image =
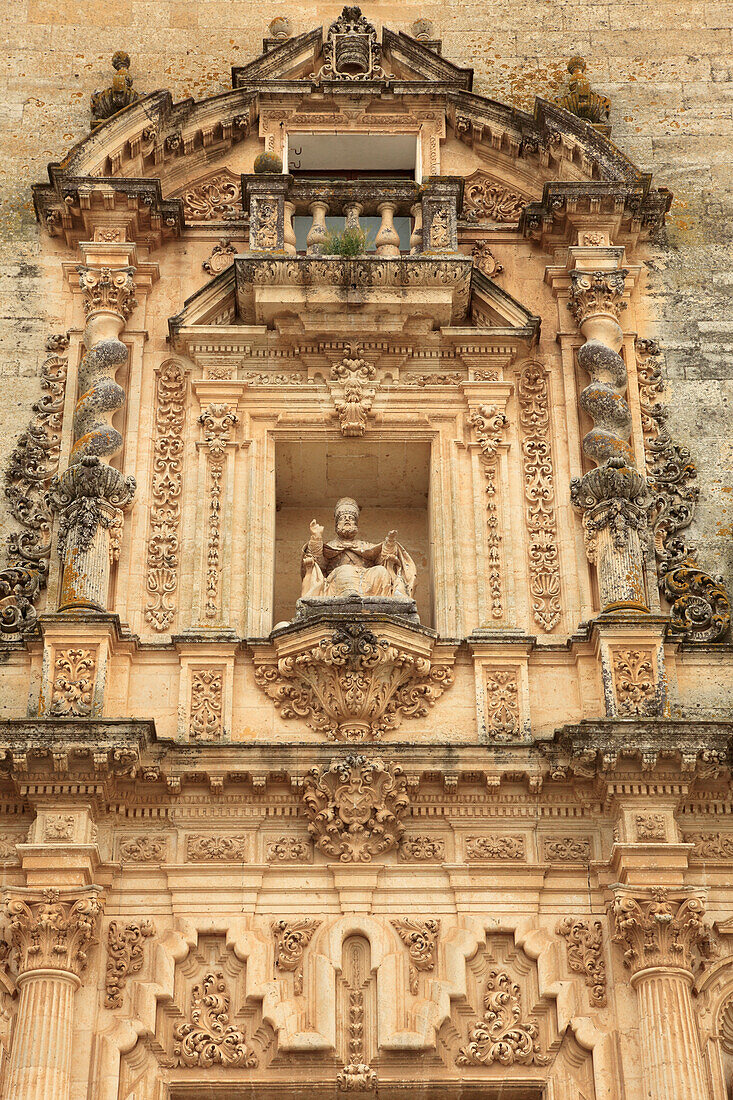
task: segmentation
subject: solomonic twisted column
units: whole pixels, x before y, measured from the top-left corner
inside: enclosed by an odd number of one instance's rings
[[[706,955],[710,952],[709,932],[703,921],[705,906],[703,897],[684,892],[657,888],[642,892],[618,891],[613,902],[614,941],[624,949],[624,965],[632,971],[631,983],[638,995],[644,1096],[651,1100],[707,1100],[709,1094],[696,1018],[691,997],[693,950]]]
[[[81,889],[15,889],[6,894],[5,907],[12,943],[17,950],[19,959],[18,987],[20,991],[5,1095],[16,1100],[68,1100],[71,1082],[74,993],[80,985],[98,920],[103,908],[99,886]]]
[[[587,555],[598,571],[602,611],[610,611],[627,608],[647,611],[640,530],[646,525],[647,493],[645,478],[636,470],[633,451],[630,445],[631,415],[625,396],[627,381],[626,365],[619,353],[623,334],[617,319],[625,304],[622,300],[627,270],[572,271],[570,308],[586,341],[577,354],[579,363],[592,379],[580,396],[581,407],[593,418],[594,426],[583,439],[583,450],[598,466],[571,483],[571,496],[574,506],[582,511]]]
[[[113,414],[124,405],[125,392],[115,380],[115,372],[127,361],[127,348],[118,337],[136,304],[133,268],[120,269],[80,267],[79,272],[87,318],[84,339],[86,350],[79,372],[80,395],[74,414],[75,440],[67,471],[52,480],[49,492],[49,504],[61,514],[59,552],[64,564],[59,610],[83,609],[106,610],[110,563],[116,555],[123,510],[131,503],[136,487],[134,477],[125,477],[107,462],[122,448],[122,437],[112,422]]]

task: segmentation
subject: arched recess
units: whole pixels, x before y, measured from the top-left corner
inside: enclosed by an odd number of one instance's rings
[[[701,1010],[698,1017],[700,1022],[701,1042],[706,1057],[712,1089],[712,1100],[730,1100],[733,1095],[733,958],[727,956],[704,969],[694,987]],[[731,933],[727,922],[718,929]]]

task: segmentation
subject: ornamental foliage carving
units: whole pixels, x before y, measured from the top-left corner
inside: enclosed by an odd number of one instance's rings
[[[222,485],[227,447],[231,444],[231,433],[238,421],[234,411],[225,404],[213,403],[198,418],[203,427],[204,441],[208,452],[209,468],[209,497],[207,541],[205,614],[207,618],[215,619],[218,615],[220,598]]]
[[[94,455],[85,455],[80,461],[68,467],[62,475],[52,478],[46,496],[47,502],[53,511],[60,513],[58,533],[58,554],[63,561],[68,560],[72,549],[81,554],[90,549],[100,528],[110,531],[110,554],[114,561],[119,544],[118,536],[123,511],[133,500],[137,483],[133,476],[124,476],[115,468],[102,462]],[[98,389],[95,383],[93,400],[102,401],[109,395],[102,384]]]
[[[521,449],[524,479],[525,517],[528,537],[529,589],[534,619],[545,632],[551,632],[559,622],[561,609],[560,600],[561,591],[555,499],[554,468],[550,432],[549,400],[547,376],[542,363],[531,362],[519,374],[517,391],[522,438]]]
[[[371,408],[375,392],[372,383],[376,374],[376,368],[352,351],[352,357],[345,357],[332,368],[332,375],[342,386],[342,396],[334,398],[335,409],[339,417],[342,435],[346,437],[359,436],[365,434],[367,423],[367,415]]]
[[[303,789],[304,810],[309,821],[309,831],[320,851],[345,863],[371,862],[372,857],[396,849],[404,829],[402,821],[409,808],[406,779],[400,766],[360,755],[350,754],[333,762],[326,768],[313,767],[305,778]]]
[[[441,923],[438,919],[421,920],[410,918],[392,919],[391,923],[406,946],[409,952],[409,987],[412,994],[417,996],[419,985],[419,972],[430,972],[434,969]]]
[[[597,1007],[606,1006],[606,970],[603,958],[603,943],[602,924],[599,920],[592,921],[585,919],[566,917],[561,920],[557,927],[557,933],[566,939],[568,964],[573,972],[583,974],[586,986],[590,989],[590,1002]]]
[[[146,586],[149,594],[145,614],[146,619],[157,632],[169,630],[175,616],[179,560],[179,530],[180,526],[185,414],[188,375],[178,363],[168,360],[156,373],[156,402],[152,494],[148,541]]]
[[[520,988],[505,971],[491,969],[488,976],[484,996],[484,1014],[482,1020],[476,1022],[469,1031],[468,1044],[459,1051],[456,1062],[460,1066],[479,1065],[488,1066],[497,1063],[503,1066],[541,1064],[546,1064],[549,1059],[541,1052],[538,1027],[535,1023],[522,1020]]]
[[[487,670],[485,680],[486,702],[486,720],[487,736],[491,742],[501,743],[517,739],[520,735],[520,723],[518,673],[516,669],[511,670]]]
[[[54,677],[52,686],[50,711],[52,715],[63,717],[87,717],[91,715],[93,707],[93,697],[96,672],[96,651],[75,648],[56,651],[54,663]]]
[[[107,959],[105,983],[105,1008],[114,1009],[121,1007],[123,1002],[123,992],[129,975],[140,972],[144,961],[144,941],[155,934],[155,928],[152,922],[148,920],[130,922],[126,924],[116,921],[111,921],[108,927],[107,948]]]
[[[44,840],[53,843],[57,843],[69,840],[73,837],[75,822],[76,820],[74,814],[47,814],[45,818],[43,832]]]
[[[657,888],[641,896],[622,891],[615,896],[612,909],[615,929],[613,939],[623,950],[624,965],[635,973],[647,967],[665,966],[692,970],[693,956],[696,951],[707,958],[711,953],[711,932],[704,922],[705,902],[703,897],[684,893],[674,893],[665,888]]]
[[[35,575],[37,593],[45,586],[50,560],[52,515],[45,494],[51,479],[58,471],[62,420],[67,374],[67,358],[61,354],[68,348],[68,336],[57,335],[47,338],[46,347],[49,353],[41,367],[41,399],[33,405],[33,415],[10,455],[4,474],[4,489],[11,515],[23,530],[10,532],[7,538],[9,569],[0,573],[0,632],[13,633],[29,628],[36,620],[31,600],[24,615],[18,606],[13,615],[12,604],[4,604],[3,579],[8,585],[11,571],[29,571]]]
[[[174,1055],[178,1065],[205,1068],[220,1066],[227,1068],[257,1066],[258,1058],[247,1043],[245,1032],[230,1022],[230,999],[223,972],[207,973],[200,982],[192,987],[188,1022],[174,1027]]]
[[[660,813],[638,813],[634,815],[634,820],[637,839],[640,841],[651,840],[666,840],[666,819],[664,814]]]
[[[482,836],[467,836],[465,842],[465,853],[467,861],[495,860],[523,860],[525,856],[525,838],[520,834],[501,836],[488,835]]]
[[[39,891],[32,889],[18,889],[10,893],[5,902],[5,914],[8,921],[11,943],[18,953],[18,973],[39,969],[63,970],[80,976],[86,967],[89,947],[93,943],[97,921],[103,910],[103,901],[95,890],[74,890],[50,888]]]
[[[657,686],[655,682],[652,652],[644,650],[631,649],[627,650],[614,650],[613,655],[613,674],[617,708],[620,715],[631,716],[653,715],[658,712],[659,706]]]
[[[622,311],[627,308],[627,303],[622,301],[628,269],[618,269],[611,271],[579,271],[575,270],[570,273],[571,280],[570,297],[567,306],[580,328],[590,316],[605,314],[617,319]]]
[[[80,266],[77,269],[79,276],[79,285],[82,291],[82,304],[86,315],[101,311],[109,311],[117,314],[127,321],[137,305],[134,280],[135,268],[95,268]]]
[[[306,840],[296,837],[285,835],[269,843],[266,852],[266,860],[270,863],[299,862],[310,862],[312,858],[312,845]]]
[[[195,222],[229,220],[243,217],[243,211],[240,179],[227,171],[222,171],[193,185],[182,194],[185,221],[191,223]]]
[[[486,484],[487,508],[488,581],[491,594],[492,618],[501,619],[504,613],[502,590],[502,565],[500,551],[501,536],[499,532],[499,520],[496,499],[496,472],[498,449],[502,439],[502,434],[508,423],[507,417],[493,406],[481,405],[469,415],[468,422],[476,430],[476,436],[480,449]]]
[[[591,838],[579,836],[564,836],[562,837],[544,837],[543,842],[543,858],[548,862],[588,862],[592,857]]]
[[[684,843],[694,844],[694,851],[690,857],[695,859],[728,860],[733,860],[733,834],[718,832],[703,832],[699,833],[684,833],[683,838]]]
[[[307,918],[296,920],[280,920],[272,922],[271,928],[275,941],[275,964],[278,969],[294,973],[294,995],[301,995],[303,991],[303,958],[305,950],[322,921]]]
[[[472,222],[486,220],[503,223],[513,223],[518,221],[529,200],[520,194],[510,190],[479,170],[465,180],[462,216],[465,220]]]
[[[222,737],[222,719],[224,670],[220,668],[195,669],[192,673],[189,734],[192,739],[214,740]]]
[[[650,522],[654,533],[654,543],[660,592],[671,604],[671,629],[693,641],[706,642],[720,640],[730,627],[730,599],[721,578],[707,574],[697,563],[695,547],[685,541],[684,533],[694,518],[698,496],[697,471],[688,450],[674,443],[666,426],[668,410],[662,399],[665,391],[660,350],[655,341],[636,340],[640,400],[648,482],[652,495]]]
[[[333,634],[301,652],[282,657],[276,665],[261,663],[255,665],[255,681],[276,704],[283,719],[301,718],[312,728],[337,741],[353,742],[378,739],[387,731],[396,728],[402,718],[422,718],[454,681],[451,667],[410,651],[407,647],[377,636],[363,623],[343,623]]]
[[[400,845],[400,859],[405,862],[411,861],[420,862],[443,861],[445,857],[445,839],[422,834],[404,835]]]
[[[247,862],[248,858],[247,838],[243,835],[225,836],[219,834],[211,835],[192,834],[187,837],[186,848],[186,859],[191,862],[205,862],[226,861]]]
[[[213,248],[209,258],[202,262],[203,270],[212,276],[218,275],[230,265],[237,252],[236,248],[228,238],[222,238]]]
[[[119,847],[120,858],[124,862],[137,862],[141,863],[160,862],[165,859],[167,847],[166,838],[162,836],[153,836],[141,835],[121,840]]]

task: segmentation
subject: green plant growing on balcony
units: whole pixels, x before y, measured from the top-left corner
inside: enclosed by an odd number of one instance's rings
[[[321,248],[322,255],[333,255],[351,258],[363,255],[368,249],[372,243],[369,235],[363,228],[349,227],[340,232],[330,232],[324,237]]]

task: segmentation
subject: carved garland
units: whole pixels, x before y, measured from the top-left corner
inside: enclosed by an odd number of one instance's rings
[[[147,557],[147,588],[149,595],[144,618],[159,632],[168,630],[175,616],[179,558],[179,529],[180,525],[183,457],[183,436],[188,374],[176,362],[167,362],[157,371],[154,457],[152,489],[152,504],[150,516]]]
[[[697,470],[687,449],[674,444],[666,427],[668,409],[660,399],[665,389],[659,345],[655,341],[638,339],[636,345],[640,401],[648,483],[653,495],[651,515],[660,592],[671,604],[671,629],[693,641],[708,642],[721,639],[729,630],[731,617],[730,598],[720,577],[708,574],[697,565],[695,547],[685,541],[683,534],[693,520],[699,492],[696,484]]]
[[[558,553],[553,462],[550,434],[549,401],[547,377],[543,365],[537,362],[530,362],[521,372],[518,379],[519,418],[522,431],[522,453],[525,493],[525,517],[529,540],[530,591],[534,619],[545,632],[551,632],[559,621],[561,612],[560,600],[561,588]]]
[[[499,532],[498,508],[495,501],[496,491],[496,471],[498,450],[502,437],[502,432],[508,425],[507,417],[493,406],[481,405],[469,415],[468,423],[474,427],[481,452],[481,458],[486,483],[487,507],[489,582],[493,618],[502,619],[504,612],[502,590],[502,567],[500,551],[501,536]]]

